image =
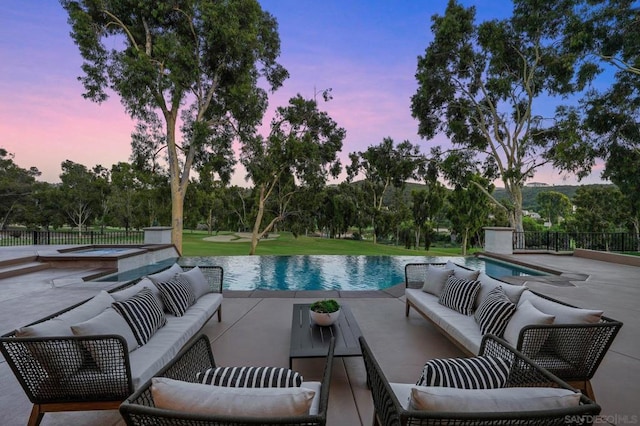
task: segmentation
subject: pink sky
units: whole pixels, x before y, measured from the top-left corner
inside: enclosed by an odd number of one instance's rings
[[[282,46],[281,62],[292,76],[270,100],[271,108],[284,104],[298,93],[311,98],[315,89],[333,88],[334,100],[320,105],[348,132],[340,157],[346,165],[349,152],[362,151],[390,136],[396,143],[406,140],[421,144],[424,153],[435,143],[422,140],[417,136],[417,122],[411,117],[410,98],[418,86],[414,78],[417,56],[423,53],[431,38],[429,30],[431,14],[443,13],[446,1],[397,3],[382,1],[350,1],[302,2],[291,0],[263,0],[261,5],[278,19]],[[83,88],[77,78],[81,73],[81,58],[70,37],[65,12],[57,1],[36,2],[19,0],[3,0],[3,13],[0,18],[0,146],[15,155],[15,162],[22,168],[36,167],[42,172],[41,181],[59,182],[60,165],[65,159],[91,167],[99,164],[108,168],[115,163],[128,161],[130,154],[130,136],[134,126],[115,95],[101,106],[82,98]],[[532,181],[554,184],[577,184],[575,177],[565,179],[553,170],[542,170]],[[505,12],[494,1],[474,1],[483,16],[492,16]],[[237,171],[232,183],[245,185],[243,171]],[[584,183],[599,182],[600,171],[596,170]],[[442,135],[436,139],[437,143],[446,143]]]

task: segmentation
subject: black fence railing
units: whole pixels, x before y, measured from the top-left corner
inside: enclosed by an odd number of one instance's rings
[[[514,232],[513,245],[513,250],[539,250],[558,251],[572,251],[577,248],[601,251],[624,252],[635,252],[640,251],[640,239],[638,234],[630,233],[591,233],[551,232]]]
[[[48,245],[86,244],[93,245],[128,244],[140,244],[144,243],[144,231],[86,231],[82,232],[76,231],[57,231],[35,230],[0,230],[0,246]]]

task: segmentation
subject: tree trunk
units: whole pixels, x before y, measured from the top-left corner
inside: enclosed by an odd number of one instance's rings
[[[259,232],[262,220],[264,213],[265,200],[264,199],[265,193],[265,189],[264,185],[261,185],[260,192],[258,210],[255,221],[252,233],[251,245],[249,255],[255,255],[255,254],[259,239]]]
[[[180,164],[177,152],[175,135],[176,119],[172,110],[165,113],[169,162],[172,210],[171,228],[171,239],[179,255],[182,255],[183,229],[183,219],[184,209],[183,211],[184,198],[187,188],[190,162],[186,160],[184,172],[181,175]]]
[[[468,229],[465,229],[462,234],[462,256],[466,256],[467,254],[467,246],[469,231]]]

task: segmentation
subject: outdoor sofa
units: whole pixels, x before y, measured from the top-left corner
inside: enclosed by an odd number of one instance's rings
[[[607,317],[599,310],[578,308],[532,291],[524,286],[516,286],[493,278],[482,272],[474,271],[450,262],[445,263],[410,263],[405,266],[405,287],[406,304],[405,315],[409,316],[410,308],[414,309],[433,324],[468,356],[476,356],[479,352],[483,336],[477,313],[488,305],[482,306],[490,293],[498,287],[502,287],[503,293],[514,306],[516,311],[505,317],[499,331],[494,333],[558,377],[584,392],[589,398],[596,400],[590,381],[623,324]],[[480,287],[465,314],[450,308],[451,304],[444,303],[442,293],[450,278],[452,282],[457,278],[467,281],[479,281]],[[500,323],[500,309],[494,308],[494,323]],[[491,308],[484,311],[491,314]]]
[[[155,406],[161,402],[154,400],[154,394],[158,397],[159,388],[154,388],[157,378],[150,380],[122,403],[119,410],[127,425],[222,425],[226,426],[245,425],[289,425],[322,426],[326,425],[330,384],[334,354],[335,339],[331,338],[321,382],[302,382],[297,389],[301,391],[313,390],[314,394],[310,404],[309,412],[304,414],[271,416],[261,414],[246,416],[246,409],[249,405],[254,410],[261,410],[255,406],[263,402],[250,395],[244,395],[238,398],[248,398],[233,403],[237,408],[221,407],[212,408],[210,404],[203,399],[209,398],[214,390],[208,385],[202,384],[195,385],[196,390],[205,394],[202,399],[192,398],[186,405],[195,404],[198,408],[192,406],[188,409],[168,409]],[[214,358],[209,340],[206,335],[201,335],[178,354],[157,376],[180,381],[171,383],[172,386],[184,386],[186,381],[190,384],[201,382],[198,374],[217,367]],[[283,388],[258,389],[264,399],[265,392],[270,395]],[[272,402],[279,405],[278,396],[272,395]],[[196,413],[197,409],[209,410],[208,414]],[[227,414],[211,413],[218,410],[227,412]],[[171,401],[175,405],[183,407],[182,403]],[[165,387],[165,394],[169,393]]]
[[[508,367],[504,384],[499,388],[468,388],[445,386],[426,386],[413,383],[395,383],[388,380],[364,337],[360,338],[367,379],[372,394],[374,409],[374,425],[393,426],[418,425],[477,425],[581,425],[592,424],[601,410],[600,406],[541,367],[502,340],[487,334],[481,344],[479,356],[501,358]],[[527,407],[524,411],[518,407]]]
[[[124,400],[169,362],[201,329],[216,312],[221,322],[223,269],[216,266],[182,267],[175,264],[164,271],[148,276],[110,293],[103,291],[90,299],[4,335],[0,339],[0,349],[33,406],[28,424],[37,426],[46,412],[117,409]],[[163,312],[174,309],[174,314]],[[160,287],[166,290],[161,295]]]

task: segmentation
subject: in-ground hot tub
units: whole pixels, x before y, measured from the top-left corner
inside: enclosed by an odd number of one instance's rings
[[[175,259],[179,257],[178,252],[172,244],[147,244],[145,245],[96,245],[76,246],[68,248],[59,249],[55,252],[44,253],[39,254],[38,261],[47,262],[52,268],[82,268],[99,270],[99,276],[123,272],[164,261],[168,259]]]

